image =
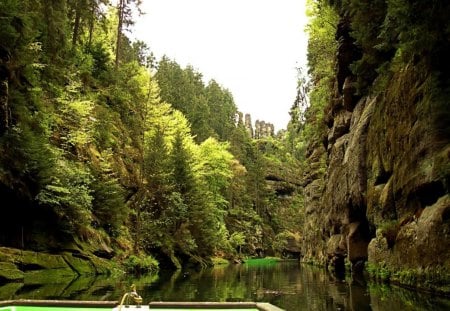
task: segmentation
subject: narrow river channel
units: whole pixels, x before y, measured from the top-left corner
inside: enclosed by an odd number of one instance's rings
[[[273,263],[267,264],[247,264],[223,266],[200,271],[161,272],[158,276],[149,276],[137,279],[85,278],[64,281],[60,279],[39,284],[36,280],[29,284],[11,283],[0,285],[0,299],[66,299],[89,300],[118,300],[131,283],[135,283],[145,302],[154,301],[252,301],[269,302],[289,311],[306,310],[373,310],[382,311],[405,310],[450,310],[450,299],[412,291],[398,287],[368,283],[362,279],[352,279],[348,277],[343,280],[337,279],[322,269],[293,262]]]

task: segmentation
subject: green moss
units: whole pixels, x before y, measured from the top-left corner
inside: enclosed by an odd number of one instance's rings
[[[450,272],[448,268],[439,266],[437,267],[430,267],[423,269],[422,268],[416,269],[402,269],[396,270],[388,268],[385,263],[378,264],[370,263],[366,263],[366,269],[369,274],[374,280],[384,282],[389,282],[403,286],[446,294],[450,294]]]
[[[83,275],[96,274],[96,270],[93,265],[92,265],[88,259],[83,259],[73,256],[73,254],[65,254],[63,256],[67,263],[74,271],[80,275]]]
[[[42,284],[59,282],[63,278],[68,278],[73,279],[77,274],[74,272],[60,255],[33,252],[7,248],[1,248],[0,265],[0,276],[8,280],[20,280],[30,284]]]
[[[282,260],[280,258],[272,257],[266,257],[264,258],[252,258],[246,259],[244,260],[244,264],[251,265],[269,265],[277,263],[278,262]]]
[[[392,282],[393,282],[410,287],[421,288],[427,290],[444,293],[450,293],[450,272],[448,268],[439,266],[437,267],[431,267],[423,269],[403,269],[399,271],[394,272],[392,276]]]
[[[383,262],[379,264],[376,264],[368,262],[366,264],[366,269],[370,276],[377,281],[388,282],[390,281],[391,273],[391,272],[387,267],[385,263]]]
[[[32,265],[35,267],[40,267],[43,269],[70,269],[64,259],[59,255],[48,254],[29,251],[20,252],[19,256],[15,258],[16,262],[18,260],[23,266]]]
[[[416,287],[418,282],[419,277],[420,279],[420,274],[419,274],[414,270],[406,269],[393,273],[392,278],[392,282],[397,282],[404,285]]]
[[[94,256],[91,256],[90,259],[91,264],[93,265],[97,275],[107,275],[118,276],[123,274],[124,272],[123,268],[119,266],[119,264],[115,261],[102,259],[98,257]]]
[[[70,253],[58,254],[51,254],[34,252],[8,248],[0,248],[0,278],[11,279],[23,279],[25,276],[32,279],[39,278],[47,279],[46,273],[52,274],[57,270],[62,276],[89,275],[97,274],[114,275],[122,275],[123,271],[116,262],[99,258],[93,255],[83,254],[77,257]]]
[[[22,283],[15,282],[11,283],[7,283],[1,286],[0,287],[0,299],[2,300],[6,300],[11,299],[16,296],[14,295],[25,285]]]
[[[10,262],[0,262],[0,279],[5,279],[9,281],[14,281],[23,280],[24,276],[23,272],[18,269],[16,265]]]
[[[13,249],[8,248],[0,247],[0,262],[14,262],[14,257],[11,253],[11,250]]]
[[[133,274],[141,274],[150,272],[154,272],[158,271],[159,267],[159,264],[157,260],[151,256],[140,256],[140,257],[133,255],[132,255],[128,257],[124,263],[127,272]]]
[[[214,266],[223,265],[228,265],[230,263],[227,259],[220,257],[212,257],[211,259],[213,263]]]

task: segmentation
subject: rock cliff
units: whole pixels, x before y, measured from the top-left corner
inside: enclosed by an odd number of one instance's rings
[[[306,200],[306,218],[303,248],[304,260],[327,264],[342,271],[346,262],[351,263],[352,272],[361,271],[364,266],[374,275],[410,286],[445,292],[449,292],[450,268],[450,144],[448,92],[448,85],[442,78],[447,76],[446,67],[436,70],[426,55],[422,58],[414,58],[396,67],[390,75],[379,75],[377,80],[370,82],[374,85],[384,85],[383,89],[373,87],[369,92],[362,93],[357,91],[356,81],[360,78],[349,69],[352,63],[361,58],[361,53],[352,38],[351,20],[345,15],[338,24],[336,38],[339,43],[336,59],[336,76],[333,95],[327,108],[324,120],[328,127],[322,142],[311,142],[307,155],[309,167],[304,174],[303,182]],[[320,168],[325,159],[326,174],[320,174]]]
[[[114,273],[122,273],[116,264],[107,260],[91,255],[87,255],[80,252],[62,251],[57,254],[14,249],[12,248],[0,247],[0,283],[14,282],[32,284],[43,284],[49,282],[56,282],[55,279],[62,278],[76,279],[79,275],[88,275],[92,276],[99,275],[110,275]]]

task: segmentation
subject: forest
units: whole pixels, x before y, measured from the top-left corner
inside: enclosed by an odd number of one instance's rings
[[[120,0],[113,4],[108,0],[0,0],[0,195],[1,199],[0,244],[2,248],[54,253],[66,252],[113,262],[130,272],[155,271],[159,268],[179,269],[188,265],[208,267],[218,258],[238,261],[246,257],[278,256],[293,257],[334,269],[367,270],[376,278],[448,293],[450,275],[449,168],[450,118],[448,100],[450,93],[450,28],[448,24],[450,5],[444,1],[364,0],[308,0],[308,68],[298,68],[297,95],[291,106],[288,128],[275,133],[269,120],[258,120],[253,126],[251,116],[240,113],[230,91],[214,80],[205,81],[202,74],[192,66],[183,67],[167,56],[156,60],[149,43],[131,39],[134,14],[139,11],[140,0]]]
[[[298,194],[295,188],[295,176],[290,168],[284,173],[284,161],[295,163],[282,140],[274,137],[273,128],[269,123],[258,122],[254,130],[249,116],[244,117],[237,109],[231,93],[214,80],[205,83],[201,73],[190,66],[184,68],[166,56],[157,61],[144,41],[130,41],[128,36],[133,23],[133,10],[139,9],[139,1],[121,1],[114,7],[107,1],[8,1],[1,1],[1,121],[0,192],[5,204],[2,209],[0,244],[9,247],[41,251],[73,248],[77,250],[89,249],[106,258],[114,258],[119,262],[130,260],[142,269],[154,269],[159,265],[179,268],[187,263],[208,266],[213,256],[232,258],[260,254],[267,250],[272,254],[281,252],[287,235],[295,236]],[[265,182],[270,171],[281,172],[281,176],[274,176],[274,186]]]

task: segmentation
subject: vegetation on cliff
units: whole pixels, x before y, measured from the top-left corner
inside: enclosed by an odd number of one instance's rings
[[[128,33],[133,22],[133,12],[139,11],[139,1],[118,1],[115,7],[105,0],[67,1],[27,1],[7,0],[0,3],[0,192],[4,202],[0,224],[0,246],[39,251],[68,251],[122,261],[129,271],[153,270],[157,265],[155,256],[162,266],[179,266],[189,263],[208,265],[212,255],[231,257],[283,251],[282,237],[294,230],[295,208],[289,199],[295,192],[295,177],[287,172],[287,182],[277,177],[280,156],[284,157],[282,143],[268,136],[274,135],[258,127],[258,140],[253,140],[252,131],[240,119],[231,93],[213,79],[205,84],[201,74],[191,67],[184,68],[165,56],[157,62],[144,42],[130,40]],[[272,170],[272,187],[267,183],[268,167]],[[276,237],[279,247],[274,250],[272,243]],[[281,204],[276,199],[281,196],[285,197]]]
[[[450,51],[446,18],[450,12],[450,6],[442,1],[370,1],[346,0],[342,1],[309,1],[312,17],[309,27],[310,38],[309,45],[310,84],[306,88],[310,95],[310,105],[299,118],[298,105],[293,107],[291,126],[289,134],[300,152],[306,167],[303,180],[306,212],[303,251],[306,260],[328,263],[338,269],[344,269],[346,261],[351,263],[352,271],[361,271],[365,261],[369,262],[369,271],[399,283],[441,291],[448,291],[449,269],[449,231],[448,212],[449,182],[448,150],[450,143],[448,98],[450,66],[446,56]],[[307,136],[310,128],[314,134]]]

